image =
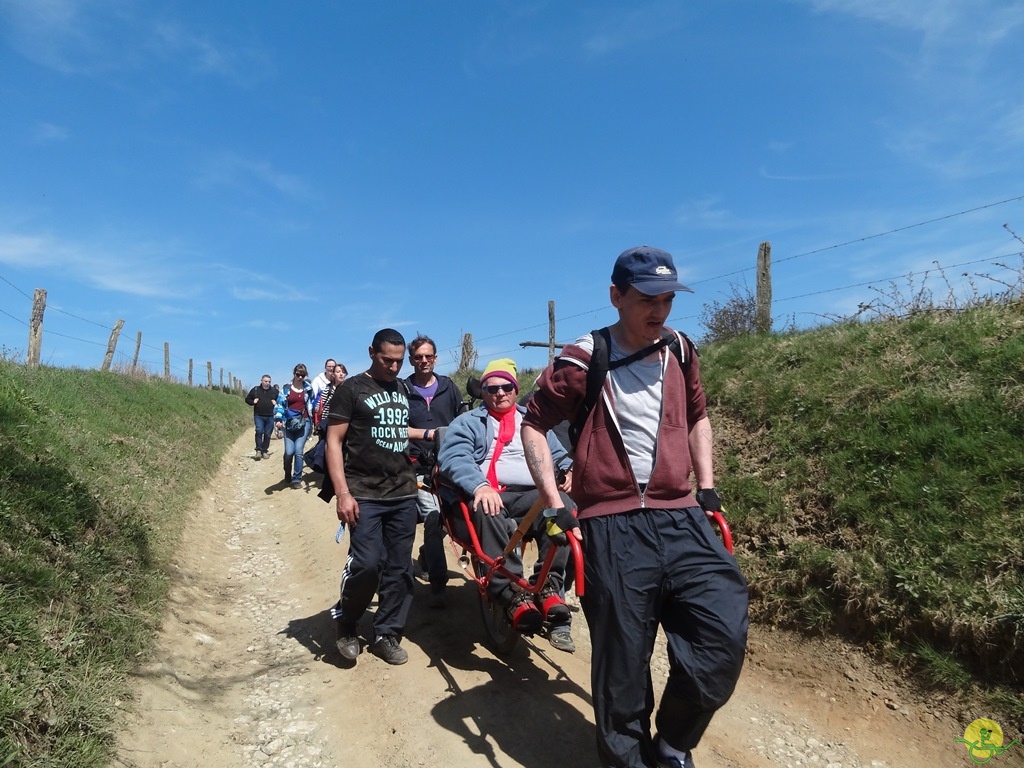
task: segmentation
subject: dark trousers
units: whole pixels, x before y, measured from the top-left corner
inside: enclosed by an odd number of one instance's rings
[[[418,476],[418,489],[417,502],[419,517],[424,526],[422,552],[425,563],[429,581],[432,591],[439,591],[444,589],[449,579],[444,541],[445,531],[441,518],[439,498],[429,490],[429,479]]]
[[[531,489],[526,491],[505,491],[500,494],[504,508],[497,516],[491,516],[476,510],[471,514],[484,553],[496,559],[503,551],[520,522],[539,497],[539,491]],[[561,589],[569,552],[568,547],[558,547],[548,578],[556,589]],[[538,571],[552,544],[542,530],[542,519],[539,515],[527,535],[536,539],[538,546],[538,561],[533,572]],[[512,593],[508,578],[495,571],[489,583],[489,594],[501,604],[507,603]],[[524,572],[521,556],[517,548],[507,555],[505,567],[511,572],[521,576]],[[566,494],[561,493],[563,504],[571,510],[575,505]]]
[[[269,451],[270,443],[274,428],[274,419],[273,414],[266,416],[262,416],[254,413],[255,441],[255,450],[265,453]]]
[[[667,637],[670,671],[655,723],[661,739],[679,751],[695,748],[715,712],[732,696],[746,652],[748,587],[733,557],[723,547],[700,507],[671,510],[646,509],[582,520],[586,584],[581,603],[590,628],[592,647],[592,688],[599,753],[603,767],[634,768],[656,765],[650,723],[655,701],[650,663],[659,624]]]
[[[359,519],[350,529],[349,552],[342,576],[340,601],[332,612],[345,634],[351,634],[376,593],[379,599],[373,625],[375,638],[384,635],[402,636],[412,600],[413,590],[412,554],[418,513],[415,497],[393,501],[359,500]]]

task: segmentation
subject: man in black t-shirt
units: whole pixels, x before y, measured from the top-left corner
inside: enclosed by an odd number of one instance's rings
[[[335,495],[338,519],[350,529],[349,551],[341,582],[341,597],[331,612],[338,629],[337,649],[346,660],[355,661],[361,649],[356,625],[377,592],[378,606],[374,619],[370,651],[390,664],[404,664],[409,657],[400,644],[413,594],[412,551],[418,515],[416,477],[408,451],[409,439],[424,439],[426,430],[408,428],[409,406],[406,387],[398,378],[405,354],[405,340],[396,329],[378,330],[369,349],[370,369],[345,380],[333,396],[327,416],[326,464]]]

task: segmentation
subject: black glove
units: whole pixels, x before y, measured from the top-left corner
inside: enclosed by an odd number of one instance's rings
[[[567,532],[580,526],[572,511],[562,507],[560,508],[547,508],[543,510],[544,526],[545,533],[555,545],[564,545],[568,543]]]
[[[696,494],[696,499],[701,508],[706,512],[720,512],[722,507],[721,501],[714,487],[699,489]]]

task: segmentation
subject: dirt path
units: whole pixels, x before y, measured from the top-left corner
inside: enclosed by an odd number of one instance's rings
[[[353,669],[341,667],[327,610],[335,600],[347,539],[336,544],[334,508],[316,498],[316,485],[295,491],[281,483],[280,442],[274,441],[270,460],[253,461],[248,432],[236,442],[198,507],[192,511],[175,569],[168,609],[152,660],[140,666],[136,698],[121,735],[119,765],[141,768],[204,766],[370,767],[471,766],[550,768],[597,765],[589,696],[589,646],[582,614],[575,612],[576,654],[555,651],[543,640],[521,643],[509,658],[498,658],[484,646],[474,585],[454,574],[446,610],[426,607],[426,584],[419,582],[404,644],[410,663],[395,668],[364,652]],[[832,643],[808,643],[793,636],[754,628],[749,658],[735,696],[716,718],[694,757],[700,768],[753,768],[757,766],[819,766],[826,768],[971,765],[965,749],[952,741],[967,725],[914,698],[855,649]],[[660,648],[654,676],[662,680],[667,666]],[[456,558],[449,548],[449,568],[459,573]],[[1005,754],[1006,766],[1021,756]]]

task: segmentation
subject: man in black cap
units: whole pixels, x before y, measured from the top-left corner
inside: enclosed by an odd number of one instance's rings
[[[642,245],[621,253],[614,266],[609,297],[619,316],[618,322],[569,344],[541,377],[521,430],[527,459],[544,503],[553,509],[546,516],[582,539],[587,586],[581,601],[592,639],[592,687],[599,755],[604,766],[694,768],[692,753],[717,710],[731,697],[742,666],[747,638],[747,585],[736,564],[710,526],[705,512],[720,510],[712,463],[712,434],[696,351],[687,338],[665,327],[677,291],[693,292],[679,282],[671,255],[660,249]],[[545,433],[565,419],[576,427],[575,469],[571,492],[578,506],[579,529],[562,511]],[[658,736],[651,738],[651,719],[654,697],[649,663],[659,624],[666,634],[671,669],[656,718]],[[600,394],[588,403],[588,368],[603,372]],[[595,348],[607,349],[603,371]]]

